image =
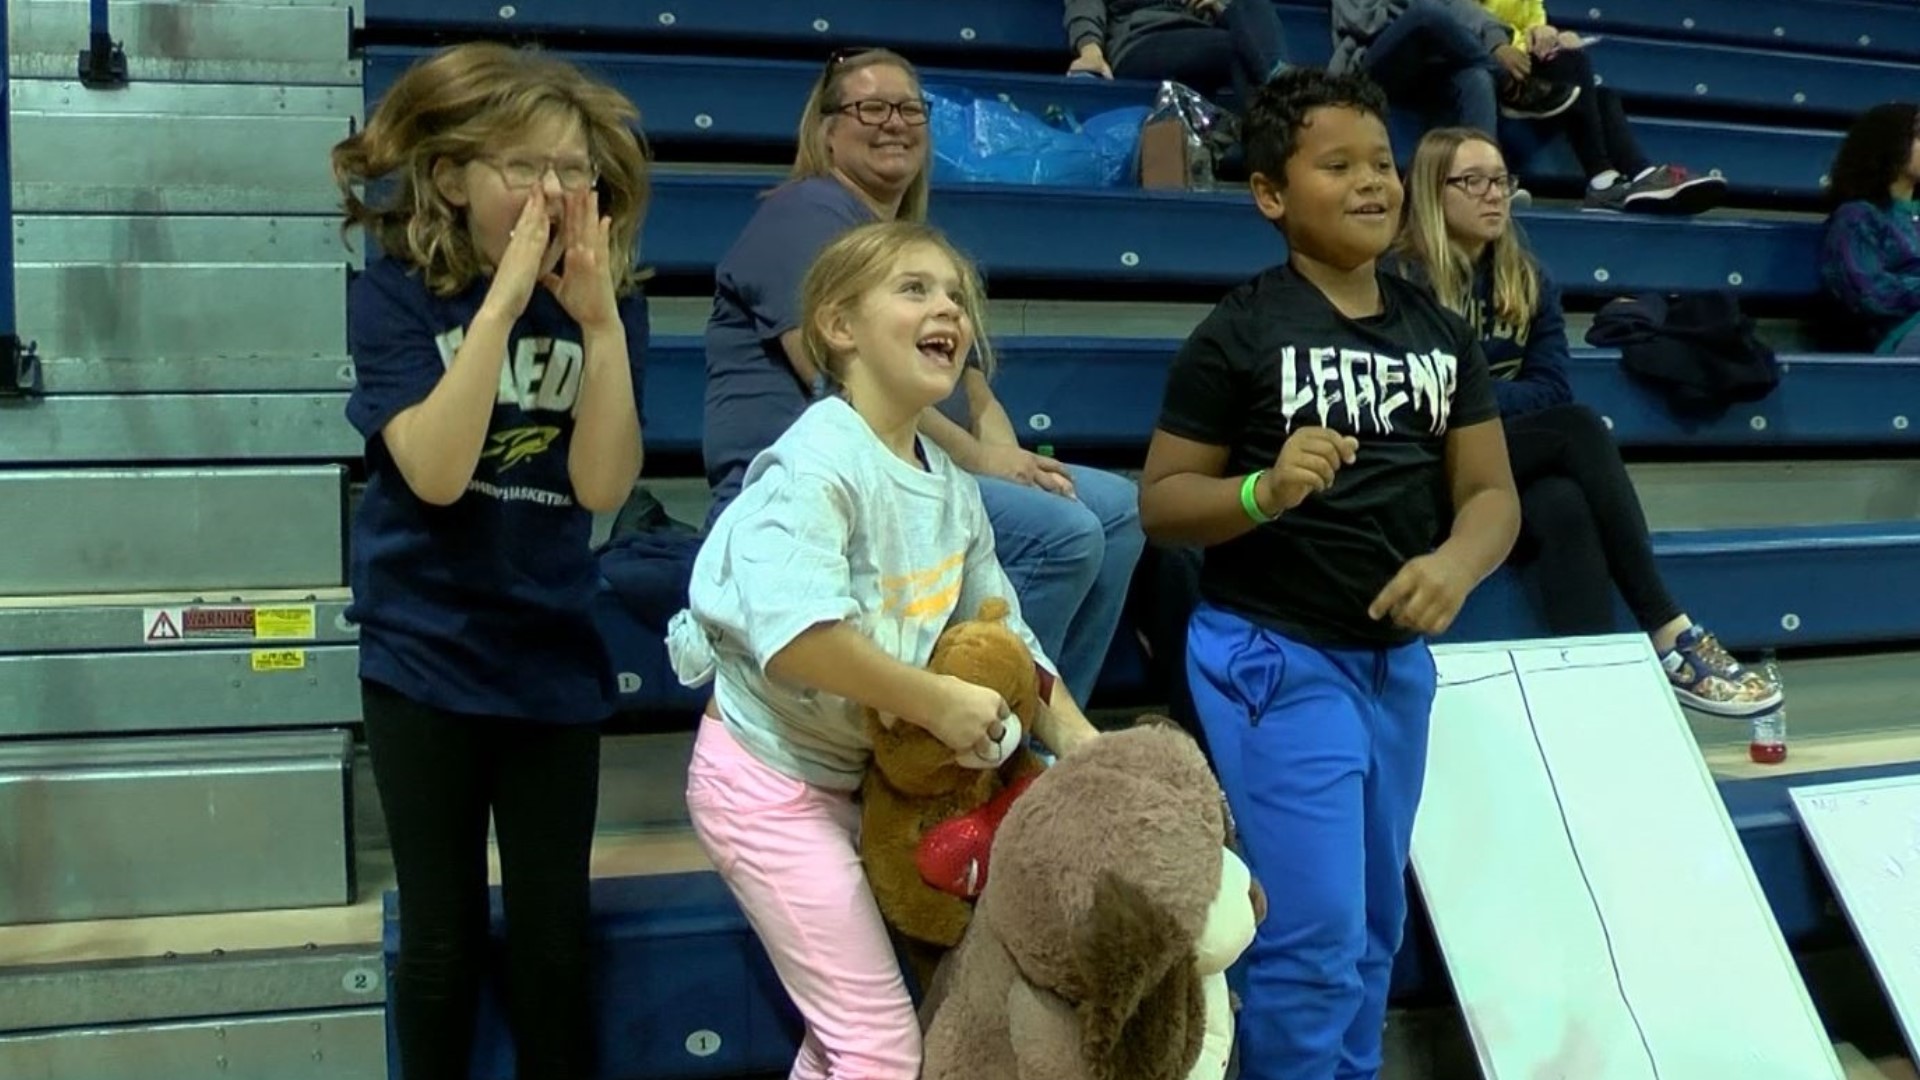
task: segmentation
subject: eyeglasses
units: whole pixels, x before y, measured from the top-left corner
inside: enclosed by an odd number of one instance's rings
[[[516,191],[529,189],[540,183],[549,171],[553,172],[564,190],[577,192],[587,190],[595,185],[599,177],[597,168],[590,164],[517,158],[499,159],[483,157],[478,159],[496,171],[508,189]]]
[[[1491,175],[1479,174],[1466,174],[1466,175],[1447,177],[1444,183],[1462,190],[1467,196],[1477,199],[1485,197],[1491,188],[1497,187],[1502,197],[1511,197],[1519,186],[1519,178],[1510,174]]]
[[[872,127],[884,127],[896,114],[906,126],[925,126],[929,121],[928,105],[924,100],[916,99],[894,102],[877,99],[866,99],[823,109],[823,115],[842,113],[855,117],[861,124]]]

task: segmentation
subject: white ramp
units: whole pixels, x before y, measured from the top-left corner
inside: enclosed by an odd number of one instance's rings
[[[1428,772],[1412,850],[1415,871],[1485,1076],[1494,1080],[1817,1080],[1844,1075],[1647,639],[1623,636],[1437,648],[1440,688],[1434,711]]]
[[[1910,1049],[1920,1045],[1920,776],[1902,776],[1791,788],[1790,793],[1802,825],[1883,986]]]

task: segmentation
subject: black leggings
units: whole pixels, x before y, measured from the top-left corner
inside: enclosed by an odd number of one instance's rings
[[[376,683],[362,682],[365,731],[394,856],[400,898],[401,948],[391,990],[401,1068],[408,1080],[467,1080],[480,991],[487,968],[489,922],[486,852],[490,809],[497,834],[509,931],[506,944],[506,1010],[515,1038],[519,1080],[575,1080],[592,1074],[595,1033],[589,979],[589,859],[596,814],[600,749],[598,728],[450,714],[418,703]]]
[[[1641,628],[1650,633],[1683,613],[1667,591],[1655,563],[1645,518],[1611,434],[1597,415],[1585,406],[1567,403],[1505,420],[1506,439],[1522,510],[1521,543],[1515,547],[1516,560],[1535,564],[1549,630],[1559,636],[1606,633],[1615,630],[1613,592],[1616,585]]]
[[[1559,84],[1581,87],[1581,95],[1560,119],[1576,157],[1589,179],[1612,169],[1629,181],[1650,165],[1631,128],[1618,94],[1610,88],[1596,85],[1591,60],[1583,50],[1563,49],[1550,59],[1536,62],[1533,74]]]

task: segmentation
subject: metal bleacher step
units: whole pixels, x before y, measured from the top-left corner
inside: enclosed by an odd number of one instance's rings
[[[345,470],[336,464],[186,468],[45,469],[0,471],[0,504],[8,507],[9,558],[0,568],[0,596],[55,596],[105,593],[335,587],[344,584],[343,502]]]
[[[291,0],[278,4],[193,0],[114,0],[106,5],[111,37],[124,48],[130,80],[151,81],[346,85],[359,81],[362,64],[349,53],[356,6],[345,0]],[[79,48],[89,34],[88,0],[16,0],[8,5],[11,70],[18,77],[72,78]]]
[[[348,594],[336,580],[326,588],[210,594],[178,593],[0,597],[0,737],[43,739],[89,735],[345,726],[359,719],[356,632],[343,616]]]

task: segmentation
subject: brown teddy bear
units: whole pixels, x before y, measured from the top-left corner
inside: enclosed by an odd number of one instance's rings
[[[1220,790],[1195,742],[1168,722],[1157,722],[1097,738],[1038,777],[1005,819],[995,840],[993,869],[963,942],[947,956],[923,1007],[925,1080],[1221,1080],[1232,1048],[1232,1011],[1224,972],[1251,942],[1266,901],[1244,865],[1228,848],[1229,827]]]
[[[1005,624],[1010,606],[998,598],[984,601],[975,619],[953,623],[937,640],[928,669],[998,691],[1012,712],[1000,762],[963,759],[919,725],[886,721],[870,710],[866,722],[874,759],[862,785],[862,856],[870,886],[883,917],[901,937],[910,966],[924,987],[941,955],[959,942],[973,914],[973,903],[986,879],[992,832],[1009,803],[1045,765],[1022,741],[1042,705],[1042,675],[1024,642]]]

